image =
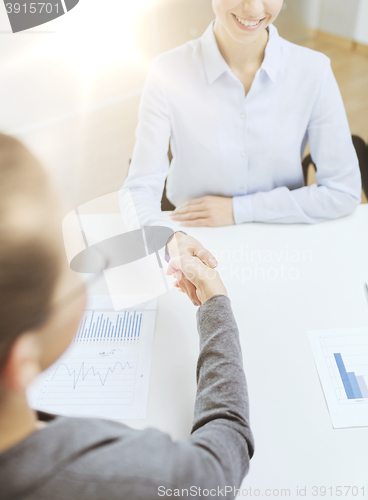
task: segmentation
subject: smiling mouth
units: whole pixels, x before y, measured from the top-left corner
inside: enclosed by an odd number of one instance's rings
[[[231,14],[236,18],[236,20],[246,27],[248,27],[253,28],[258,26],[264,19],[253,20],[253,21],[241,18],[235,14]]]

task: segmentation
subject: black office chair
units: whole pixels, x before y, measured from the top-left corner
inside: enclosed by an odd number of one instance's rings
[[[161,210],[164,211],[171,211],[175,210],[176,207],[167,199],[166,192],[166,182],[168,181],[165,181],[165,183],[162,197],[161,202]]]
[[[360,136],[353,135],[352,140],[357,154],[362,180],[362,185],[364,193],[368,198],[368,146]],[[307,186],[307,181],[308,169],[310,165],[314,165],[313,166],[316,171],[316,166],[312,160],[310,153],[308,156],[306,156],[302,163],[304,182]]]
[[[165,180],[165,181],[161,202],[161,210],[164,211],[171,211],[175,210],[176,207],[167,199],[166,192],[166,188],[167,180]],[[169,160],[170,165],[173,157],[171,152],[170,145],[169,146],[168,154]],[[128,170],[126,175],[127,177],[129,172],[131,161],[131,159],[129,159],[128,166]]]
[[[171,211],[175,210],[176,207],[167,199],[166,192],[166,188],[167,180],[165,180],[165,183],[162,197],[161,202],[161,210],[164,211]],[[169,144],[168,156],[170,165],[173,158],[171,150],[171,145]]]

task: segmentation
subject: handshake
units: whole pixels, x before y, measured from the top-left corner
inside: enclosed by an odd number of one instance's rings
[[[174,285],[182,292],[186,293],[195,306],[199,306],[214,295],[227,295],[227,292],[218,272],[214,269],[217,265],[217,261],[210,252],[203,247],[196,239],[177,231],[167,245],[167,249],[170,256],[169,266],[166,272],[167,275],[175,275],[175,280]]]

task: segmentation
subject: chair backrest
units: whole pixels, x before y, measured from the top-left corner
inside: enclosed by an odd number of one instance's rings
[[[161,202],[161,210],[164,211],[171,211],[175,210],[176,207],[169,201],[166,195],[166,188],[167,180],[165,180],[165,181]],[[173,159],[170,147],[169,148],[168,154],[169,160],[170,164]],[[131,163],[131,159],[130,158],[128,163],[129,163],[127,172],[126,177],[128,176]]]
[[[162,197],[161,202],[161,210],[164,211],[171,211],[175,210],[176,207],[167,199],[166,192],[166,185],[167,181],[165,179],[165,183]]]

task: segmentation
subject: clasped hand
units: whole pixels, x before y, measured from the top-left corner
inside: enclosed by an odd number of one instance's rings
[[[218,272],[214,269],[217,265],[217,262],[213,255],[200,244],[196,239],[182,233],[175,233],[174,238],[168,243],[167,247],[171,258],[166,273],[168,275],[175,275],[176,280],[174,284],[180,290],[188,295],[194,305],[198,306],[202,304],[212,296],[220,294],[227,295],[226,289],[222,282]]]

